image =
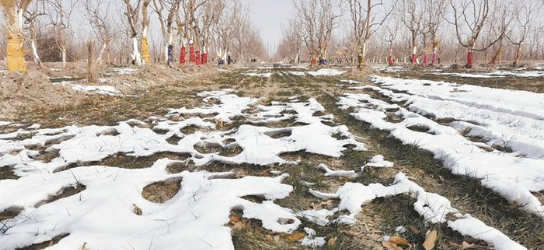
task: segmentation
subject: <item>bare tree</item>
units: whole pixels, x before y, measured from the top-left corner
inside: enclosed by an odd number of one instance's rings
[[[45,15],[45,11],[44,6],[42,0],[38,0],[33,2],[26,11],[23,16],[24,20],[24,24],[26,25],[25,29],[28,30],[30,37],[30,41],[32,52],[33,57],[36,64],[40,67],[42,66],[42,62],[38,53],[37,42],[37,26],[39,21],[39,17]]]
[[[421,7],[417,5],[416,1],[410,0],[401,0],[401,6],[400,11],[397,15],[402,16],[401,20],[410,33],[411,45],[410,43],[411,49],[411,61],[412,65],[415,65],[417,60],[417,43],[418,37],[422,31],[423,21],[423,15]]]
[[[382,0],[377,1],[369,0],[346,0],[349,7],[350,15],[353,26],[354,43],[355,43],[357,53],[358,67],[360,70],[365,65],[367,50],[367,45],[372,36],[384,23],[393,10],[387,10]],[[386,13],[380,17],[379,13]]]
[[[467,61],[466,68],[473,68],[473,51],[483,51],[487,49],[497,42],[500,37],[479,48],[476,47],[478,40],[482,31],[488,24],[488,20],[496,0],[450,0],[450,5],[453,11],[453,23],[455,27],[457,39],[460,45],[468,49]],[[463,30],[468,30],[469,32],[467,37],[463,37]]]
[[[67,58],[67,53],[69,41],[73,37],[72,22],[72,15],[76,7],[78,0],[71,1],[55,0],[48,0],[49,8],[51,10],[48,15],[49,19],[49,23],[52,27],[54,34],[56,45],[60,51],[62,58],[63,68],[66,68]]]
[[[388,22],[385,26],[385,39],[387,43],[388,47],[388,56],[387,60],[389,66],[393,66],[394,62],[393,55],[393,46],[397,36],[400,24],[398,19],[394,17],[394,19]]]
[[[142,4],[142,0],[123,0],[124,4],[125,4],[126,10],[124,14],[126,16],[126,20],[128,25],[133,49],[131,55],[132,63],[138,65],[138,66],[142,64],[141,54],[140,54],[138,37],[141,32],[140,29],[141,27],[139,22],[140,14],[141,14],[140,9]]]
[[[180,61],[186,59],[184,58],[185,54],[186,44],[188,41],[189,45],[190,54],[189,61],[191,63],[197,63],[197,59],[196,54],[194,41],[198,39],[195,33],[196,27],[198,23],[198,11],[205,3],[206,5],[207,0],[184,0],[180,2],[183,11],[177,13],[176,20],[178,28],[178,34],[182,42],[181,54]]]
[[[310,54],[311,60],[311,65],[316,65],[319,58],[319,64],[326,63],[328,47],[332,37],[332,33],[338,18],[342,16],[334,12],[334,5],[332,0],[299,0],[294,2],[297,11],[297,15],[300,19],[303,28],[304,40]]]
[[[174,31],[174,18],[176,17],[176,13],[180,10],[180,5],[182,0],[153,0],[154,9],[158,16],[163,37],[166,45],[164,54],[166,63],[170,65],[173,61],[173,53]]]
[[[515,29],[513,29],[507,37],[510,42],[517,47],[515,59],[513,63],[514,68],[518,66],[520,61],[523,56],[523,45],[533,30],[534,23],[541,13],[540,12],[542,8],[542,2],[537,2],[530,0],[515,0],[514,17],[514,21]]]
[[[495,10],[491,16],[492,20],[490,27],[490,31],[491,39],[494,39],[494,37],[498,37],[496,44],[497,48],[491,60],[488,64],[491,67],[495,67],[501,60],[504,46],[503,41],[506,37],[509,32],[511,32],[512,23],[511,6],[509,2],[502,2],[495,5]]]
[[[202,2],[202,8],[198,8],[197,17],[193,20],[192,27],[197,43],[197,57],[196,61],[197,65],[206,64],[208,59],[208,49],[211,38],[212,27],[216,25],[225,7],[224,1],[220,0],[216,0],[214,1],[208,1]]]
[[[439,35],[439,29],[441,28],[443,19],[446,11],[446,0],[424,0],[423,3],[424,7],[423,7],[425,15],[424,20],[424,31],[428,34],[431,45],[432,54],[431,61],[431,65],[437,65],[439,56],[438,52],[441,42]]]
[[[295,63],[300,63],[300,58],[301,58],[303,42],[302,29],[301,23],[296,19],[291,19],[288,24],[288,26],[283,28],[283,38],[278,47],[277,55],[276,56],[282,59],[287,59]]]
[[[89,64],[89,71],[93,70],[97,68],[96,65],[101,65],[103,60],[103,56],[106,51],[109,47],[110,43],[113,41],[115,34],[113,21],[108,18],[109,14],[110,6],[110,2],[106,3],[106,0],[86,0],[85,5],[86,15],[89,22],[95,34],[98,39],[102,44],[101,50],[96,57],[94,54],[94,41],[88,42],[88,49],[89,53],[93,52],[89,56],[89,60],[93,60]],[[96,77],[89,77],[90,80],[96,80]],[[95,72],[89,72],[89,75],[95,75]]]
[[[233,28],[231,35],[232,44],[231,48],[232,56],[235,56],[240,61],[245,61],[246,56],[248,53],[248,47],[247,47],[249,36],[245,35],[250,32],[251,26],[251,21],[249,18],[249,9],[240,5],[240,9],[236,13],[230,21],[231,25]]]
[[[238,23],[240,19],[245,18],[242,16],[243,10],[242,3],[238,0],[235,0],[227,2],[226,10],[222,12],[213,28],[214,33],[213,40],[214,45],[216,54],[218,58],[226,63],[229,52],[232,51],[232,42],[236,29],[235,25],[232,24]],[[227,4],[231,3],[231,5]]]
[[[26,63],[24,59],[24,45],[23,22],[23,16],[32,0],[1,0],[0,3],[2,7],[4,20],[7,20],[5,31],[7,39],[7,62],[9,71],[13,71],[26,72]]]

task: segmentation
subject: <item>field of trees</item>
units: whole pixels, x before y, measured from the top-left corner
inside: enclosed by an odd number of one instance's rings
[[[227,60],[227,53],[240,62],[280,60],[294,62],[307,62],[317,64],[321,58],[335,64],[350,65],[369,62],[402,64],[437,65],[438,61],[466,66],[470,62],[494,67],[505,61],[516,66],[524,62],[543,60],[544,50],[542,1],[533,0],[511,1],[477,0],[473,1],[437,0],[359,1],[355,0],[295,1],[296,16],[283,25],[284,35],[275,53],[267,51],[257,28],[252,24],[249,13],[250,8],[239,1],[202,1],[198,0],[160,1],[149,0],[129,1],[117,1],[7,0],[3,3],[2,23],[6,31],[0,42],[0,58],[6,58],[6,46],[10,40],[13,47],[25,47],[24,57],[39,65],[43,62],[61,62],[87,60],[89,41],[96,47],[96,61],[141,64],[145,62],[177,62],[197,64]]]

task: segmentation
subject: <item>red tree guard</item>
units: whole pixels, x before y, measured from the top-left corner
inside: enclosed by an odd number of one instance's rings
[[[417,55],[416,54],[412,54],[411,61],[412,64],[415,64],[416,62]]]
[[[196,51],[196,65],[201,65],[201,60],[200,51]]]

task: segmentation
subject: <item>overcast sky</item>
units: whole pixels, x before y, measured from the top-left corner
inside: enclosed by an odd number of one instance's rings
[[[264,41],[271,47],[272,51],[275,51],[275,47],[278,44],[282,37],[282,27],[287,25],[289,19],[295,15],[294,4],[293,6],[292,0],[242,0],[242,2],[250,7],[251,11],[251,17],[254,23],[260,30]]]

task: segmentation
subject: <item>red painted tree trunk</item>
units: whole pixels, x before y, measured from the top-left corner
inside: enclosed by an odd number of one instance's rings
[[[311,66],[313,66],[317,65],[317,59],[313,58],[311,60]]]
[[[470,68],[469,69],[473,67],[473,51],[469,51],[467,57],[467,63],[466,68]]]
[[[201,65],[201,58],[200,51],[196,51],[196,59],[195,57],[196,61],[196,65]]]
[[[191,42],[189,46],[190,52],[190,59],[189,57],[190,63],[192,63],[196,62],[195,53],[194,44],[192,43]]]
[[[390,67],[393,66],[393,59],[391,55],[389,55],[388,58],[388,64]]]
[[[207,53],[203,53],[202,56],[202,64],[205,65],[208,63],[208,55]]]
[[[416,54],[412,54],[411,61],[412,65],[415,65],[416,63],[417,55]]]
[[[183,45],[183,47],[181,47],[180,54],[180,64],[184,65],[186,62],[186,49]]]
[[[438,63],[438,55],[435,53],[433,53],[432,56],[431,65],[437,65]]]
[[[427,67],[428,63],[428,56],[426,53],[424,56],[424,63],[423,61],[424,67]]]

